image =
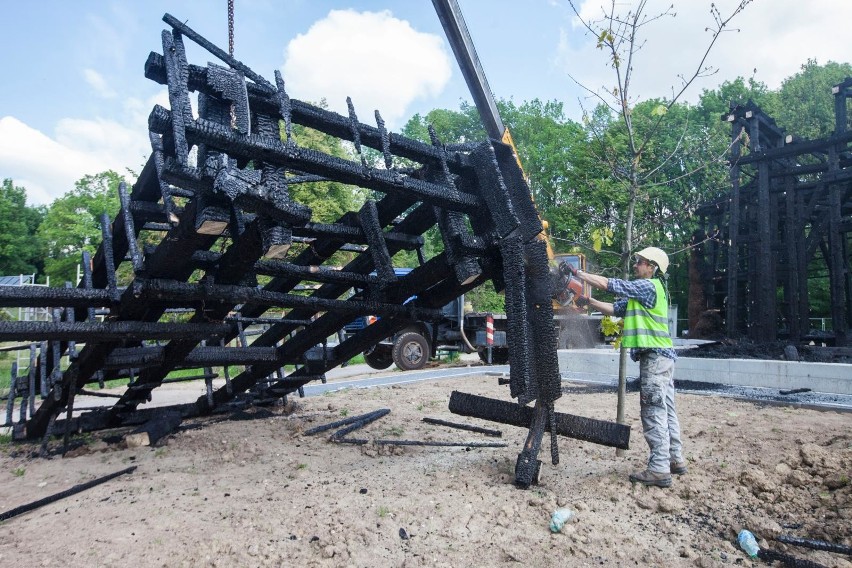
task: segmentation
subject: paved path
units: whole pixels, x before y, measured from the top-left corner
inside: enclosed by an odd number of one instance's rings
[[[401,372],[397,371],[392,373],[359,378],[331,380],[325,384],[312,383],[304,386],[305,396],[315,396],[327,392],[355,388],[367,388],[411,383],[421,381],[450,379],[487,373],[503,374],[509,371],[509,365],[495,365],[493,366],[459,367],[446,367],[416,371]]]

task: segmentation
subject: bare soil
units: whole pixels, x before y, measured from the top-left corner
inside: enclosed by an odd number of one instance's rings
[[[559,438],[560,464],[549,464],[549,438],[545,437],[541,483],[526,491],[515,488],[513,469],[527,430],[450,415],[446,405],[452,389],[508,400],[508,387],[497,385],[497,377],[482,376],[340,392],[293,401],[285,407],[247,411],[241,420],[206,419],[187,423],[157,447],[125,448],[102,433],[63,458],[33,459],[34,445],[5,445],[0,453],[0,510],[4,511],[135,464],[137,471],[2,523],[0,561],[5,566],[305,566],[309,567],[436,566],[758,566],[735,546],[736,532],[746,527],[758,535],[761,545],[827,566],[852,567],[849,556],[783,546],[772,539],[783,533],[852,546],[852,421],[849,414],[760,405],[693,394],[677,395],[690,471],[666,489],[630,485],[627,473],[643,466],[648,452],[639,424],[638,393],[627,396],[632,448],[619,458],[614,449]],[[311,427],[387,407],[390,414],[353,434],[359,438],[472,442],[505,441],[507,447],[485,448],[355,445],[332,443],[327,434],[303,435]],[[557,401],[558,410],[609,421],[615,414],[615,394],[570,392]],[[424,416],[501,429],[502,439],[421,422]],[[570,507],[576,515],[560,533],[549,532],[550,514],[558,507]]]

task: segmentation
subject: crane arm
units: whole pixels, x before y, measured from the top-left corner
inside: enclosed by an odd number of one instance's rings
[[[452,49],[489,137],[502,141],[507,130],[499,114],[494,97],[477,54],[472,40],[459,6],[457,0],[431,0],[444,30],[447,39]]]

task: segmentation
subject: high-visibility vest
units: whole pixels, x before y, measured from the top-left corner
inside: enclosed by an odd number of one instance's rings
[[[628,299],[626,314],[624,320],[624,327],[622,345],[629,348],[671,348],[673,344],[669,333],[668,320],[668,302],[662,285],[658,279],[651,279],[656,291],[656,303],[650,310],[633,298]]]

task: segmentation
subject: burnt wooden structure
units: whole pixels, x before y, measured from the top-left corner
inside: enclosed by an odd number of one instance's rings
[[[852,319],[852,274],[850,270],[850,234],[852,230],[852,131],[848,127],[847,107],[852,93],[852,77],[833,87],[836,126],[833,135],[822,139],[804,140],[788,135],[753,102],[734,106],[721,119],[731,124],[730,180],[731,190],[728,196],[698,210],[704,233],[697,238],[715,234],[716,239],[701,246],[699,263],[706,307],[719,309],[725,317],[725,332],[730,337],[745,337],[757,341],[772,341],[783,338],[796,342],[815,338],[841,346],[849,345],[849,324]],[[830,290],[832,331],[815,335],[811,331],[808,279],[827,274]]]
[[[505,293],[508,323],[511,397],[517,400],[512,424],[531,429],[515,470],[519,486],[528,486],[538,474],[540,444],[545,430],[626,448],[629,427],[554,413],[554,402],[561,394],[551,298],[554,286],[539,218],[511,148],[495,139],[450,149],[433,134],[429,144],[388,132],[377,110],[374,126],[360,121],[351,100],[347,117],[290,97],[279,72],[271,83],[168,14],[160,53],[152,52],[145,65],[146,77],[168,88],[170,110],[157,105],[148,116],[152,153],[134,186],[119,188],[121,207],[114,219],[102,218],[102,241],[94,257],[83,255],[83,280],[76,288],[0,288],[0,306],[43,306],[54,310],[51,322],[0,322],[0,339],[34,342],[29,375],[14,378],[6,414],[18,437],[38,438],[47,434],[131,425],[157,420],[157,412],[144,408],[154,390],[174,380],[205,379],[208,391],[194,402],[167,408],[188,418],[289,396],[311,381],[325,381],[325,373],[417,320],[437,319],[445,303],[489,279]],[[294,199],[294,188],[333,181],[367,189],[375,196],[333,222],[318,222],[310,208]],[[74,415],[74,396],[116,377],[130,379],[125,389],[111,404]],[[334,156],[299,144],[300,127],[351,143],[355,160]],[[497,403],[468,398],[453,403],[459,413],[500,420],[491,407]],[[329,342],[354,316],[380,315],[377,321],[338,343]],[[420,264],[403,277],[394,274],[394,256],[401,251],[416,251]],[[186,61],[186,40],[193,41],[220,60],[197,66]],[[422,234],[435,226],[443,240],[443,252],[427,259]],[[214,389],[214,367],[223,367],[224,385]],[[16,422],[12,411],[16,397],[22,397]],[[195,375],[175,378],[173,372],[188,369]],[[231,377],[228,366],[243,369]],[[250,343],[247,329],[258,333]]]

